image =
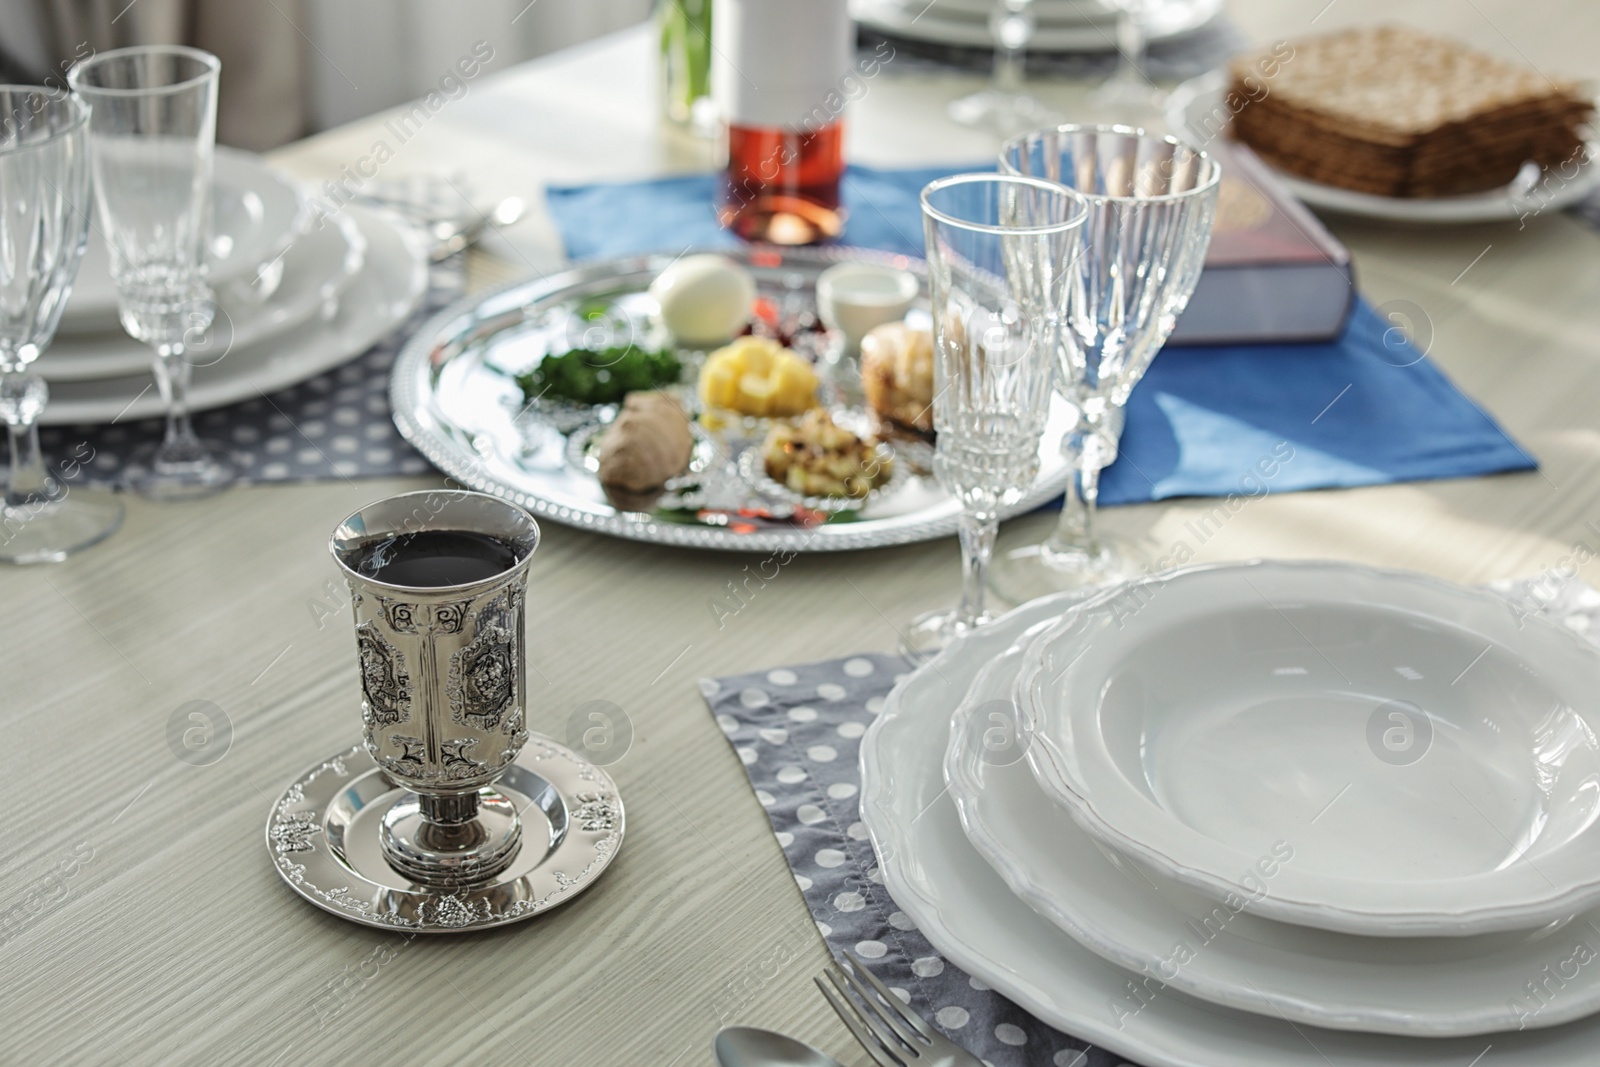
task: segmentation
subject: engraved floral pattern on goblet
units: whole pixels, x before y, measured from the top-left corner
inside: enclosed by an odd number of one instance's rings
[[[477,622],[478,638],[452,656],[447,687],[454,721],[488,731],[496,728],[516,697],[515,670],[513,663],[515,623],[520,619],[520,603],[516,597],[508,595],[497,599],[479,613]]]
[[[364,697],[363,721],[369,728],[369,744],[371,739],[371,727],[375,725],[393,725],[409,718],[410,684],[400,653],[382,637],[381,633],[369,622],[356,627]]]

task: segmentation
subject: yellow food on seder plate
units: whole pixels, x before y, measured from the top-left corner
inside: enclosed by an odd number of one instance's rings
[[[834,423],[825,410],[813,409],[796,423],[780,422],[771,428],[763,445],[762,456],[767,475],[794,492],[806,497],[845,497],[861,499],[886,482],[892,473],[892,460],[874,439],[862,438]]]
[[[744,415],[781,417],[801,414],[815,405],[818,379],[810,363],[771,338],[745,336],[714,352],[707,358],[699,377],[699,397],[708,409],[729,411]]]

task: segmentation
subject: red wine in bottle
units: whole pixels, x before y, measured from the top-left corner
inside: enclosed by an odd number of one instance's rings
[[[729,155],[719,207],[719,222],[745,240],[788,245],[810,244],[840,235],[845,220],[838,193],[844,169],[843,122],[838,120],[813,132],[745,126],[730,123],[727,131]]]
[[[846,216],[840,202],[840,183],[845,170],[843,108],[860,81],[852,79],[853,29],[845,0],[716,0],[713,21],[713,91],[727,128],[728,156],[716,203],[720,223],[744,239],[786,245],[809,244],[840,236]]]

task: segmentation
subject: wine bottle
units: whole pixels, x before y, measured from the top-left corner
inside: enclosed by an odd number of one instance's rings
[[[853,53],[853,28],[845,0],[714,0],[712,92],[727,128],[728,160],[716,197],[719,222],[745,239],[787,245],[809,244],[839,236],[846,215],[840,201],[840,184],[844,171],[844,113]]]

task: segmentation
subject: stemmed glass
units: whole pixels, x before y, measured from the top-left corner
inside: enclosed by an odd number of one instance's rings
[[[211,230],[212,177],[219,60],[205,51],[177,46],[142,46],[103,52],[72,67],[68,81],[91,105],[90,140],[99,220],[109,245],[122,325],[132,337],[153,347],[155,379],[167,408],[165,438],[152,454],[131,464],[130,487],[155,499],[190,499],[220,490],[232,482],[235,470],[223,452],[198,438],[190,422],[187,396],[193,364],[191,352],[206,346],[216,307],[206,279]]]
[[[1107,0],[1117,11],[1116,33],[1117,65],[1112,75],[1093,92],[1090,103],[1110,111],[1146,111],[1160,107],[1164,96],[1146,77],[1144,71],[1147,53],[1147,17],[1153,0]]]
[[[996,43],[992,86],[953,101],[948,108],[949,118],[963,125],[988,127],[1005,135],[1060,119],[1024,89],[1026,50],[1036,27],[1036,17],[1031,0],[995,0],[988,27]]]
[[[961,504],[960,536],[963,558],[963,590],[956,610],[934,612],[917,618],[903,639],[907,652],[928,653],[989,620],[984,608],[985,573],[992,554],[1001,510],[1021,498],[1038,474],[1040,442],[1047,417],[1072,272],[1080,255],[1087,210],[1083,198],[1066,187],[1034,178],[993,174],[965,174],[937,180],[921,193],[934,330],[934,378],[935,476]]]
[[[48,388],[31,366],[52,341],[87,241],[90,193],[86,129],[89,109],[74,95],[28,86],[0,86],[0,418],[8,427],[11,477],[0,510],[0,561],[12,563],[53,562],[107,537],[119,527],[124,508],[111,493],[69,483],[80,473],[79,460],[72,460],[55,475],[46,468],[40,451],[37,421],[48,400]]]
[[[1083,254],[1073,266],[1058,385],[1076,411],[1077,423],[1063,438],[1062,449],[1075,474],[1067,489],[1058,526],[1046,541],[1005,554],[994,567],[994,590],[1005,599],[1018,603],[1050,592],[1095,586],[1135,574],[1135,562],[1126,548],[1103,541],[1094,525],[1100,472],[1117,457],[1125,402],[1171,331],[1197,285],[1209,242],[1221,169],[1208,155],[1175,139],[1127,127],[1070,125],[1030,133],[1006,142],[999,161],[1002,173],[1041,177],[1072,187],[1086,198],[1089,212]]]

